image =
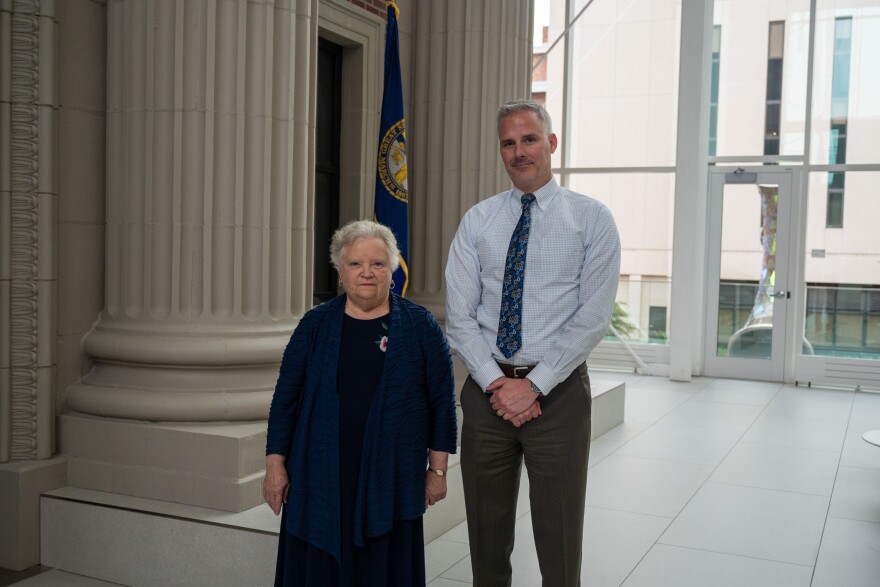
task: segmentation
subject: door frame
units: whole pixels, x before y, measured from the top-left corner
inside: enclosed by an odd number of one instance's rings
[[[702,374],[707,376],[739,378],[786,382],[794,381],[794,368],[796,352],[795,341],[802,339],[795,333],[802,332],[802,320],[797,320],[797,308],[801,306],[800,296],[802,288],[798,287],[801,271],[798,263],[802,230],[799,211],[801,176],[800,170],[790,166],[760,166],[740,167],[712,166],[708,172],[706,250],[704,287],[706,296],[704,329]],[[772,359],[759,359],[736,357],[719,357],[716,352],[718,328],[718,305],[720,290],[720,256],[724,185],[735,184],[754,184],[767,183],[779,185],[779,202],[777,212],[776,280],[775,290],[787,293],[781,308],[774,302],[773,355]],[[732,176],[740,176],[736,181],[732,180]]]

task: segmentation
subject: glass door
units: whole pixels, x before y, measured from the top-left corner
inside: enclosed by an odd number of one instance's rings
[[[789,266],[793,172],[786,168],[768,169],[764,167],[753,170],[716,168],[709,172],[709,198],[706,327],[704,374],[710,376],[784,381],[786,353],[786,327],[792,302]]]

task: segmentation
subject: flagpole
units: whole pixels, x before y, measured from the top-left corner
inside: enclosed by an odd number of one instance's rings
[[[385,73],[378,148],[374,214],[374,220],[389,227],[395,235],[400,251],[400,268],[393,274],[394,292],[405,296],[409,283],[409,242],[408,195],[405,121],[399,53],[399,37],[397,21],[399,14],[399,9],[393,0],[387,0],[386,5],[388,12],[385,52]]]

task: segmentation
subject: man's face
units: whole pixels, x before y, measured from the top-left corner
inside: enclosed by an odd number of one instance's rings
[[[505,168],[515,187],[526,193],[532,193],[545,185],[551,178],[551,154],[555,152],[557,145],[557,138],[555,134],[546,135],[544,126],[539,116],[532,111],[518,111],[502,119],[499,126],[499,136],[500,152]]]

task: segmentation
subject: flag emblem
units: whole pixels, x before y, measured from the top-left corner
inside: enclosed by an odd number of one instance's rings
[[[408,204],[407,187],[407,171],[405,141],[405,120],[400,120],[388,129],[380,143],[378,155],[378,175],[386,191],[396,199]]]

